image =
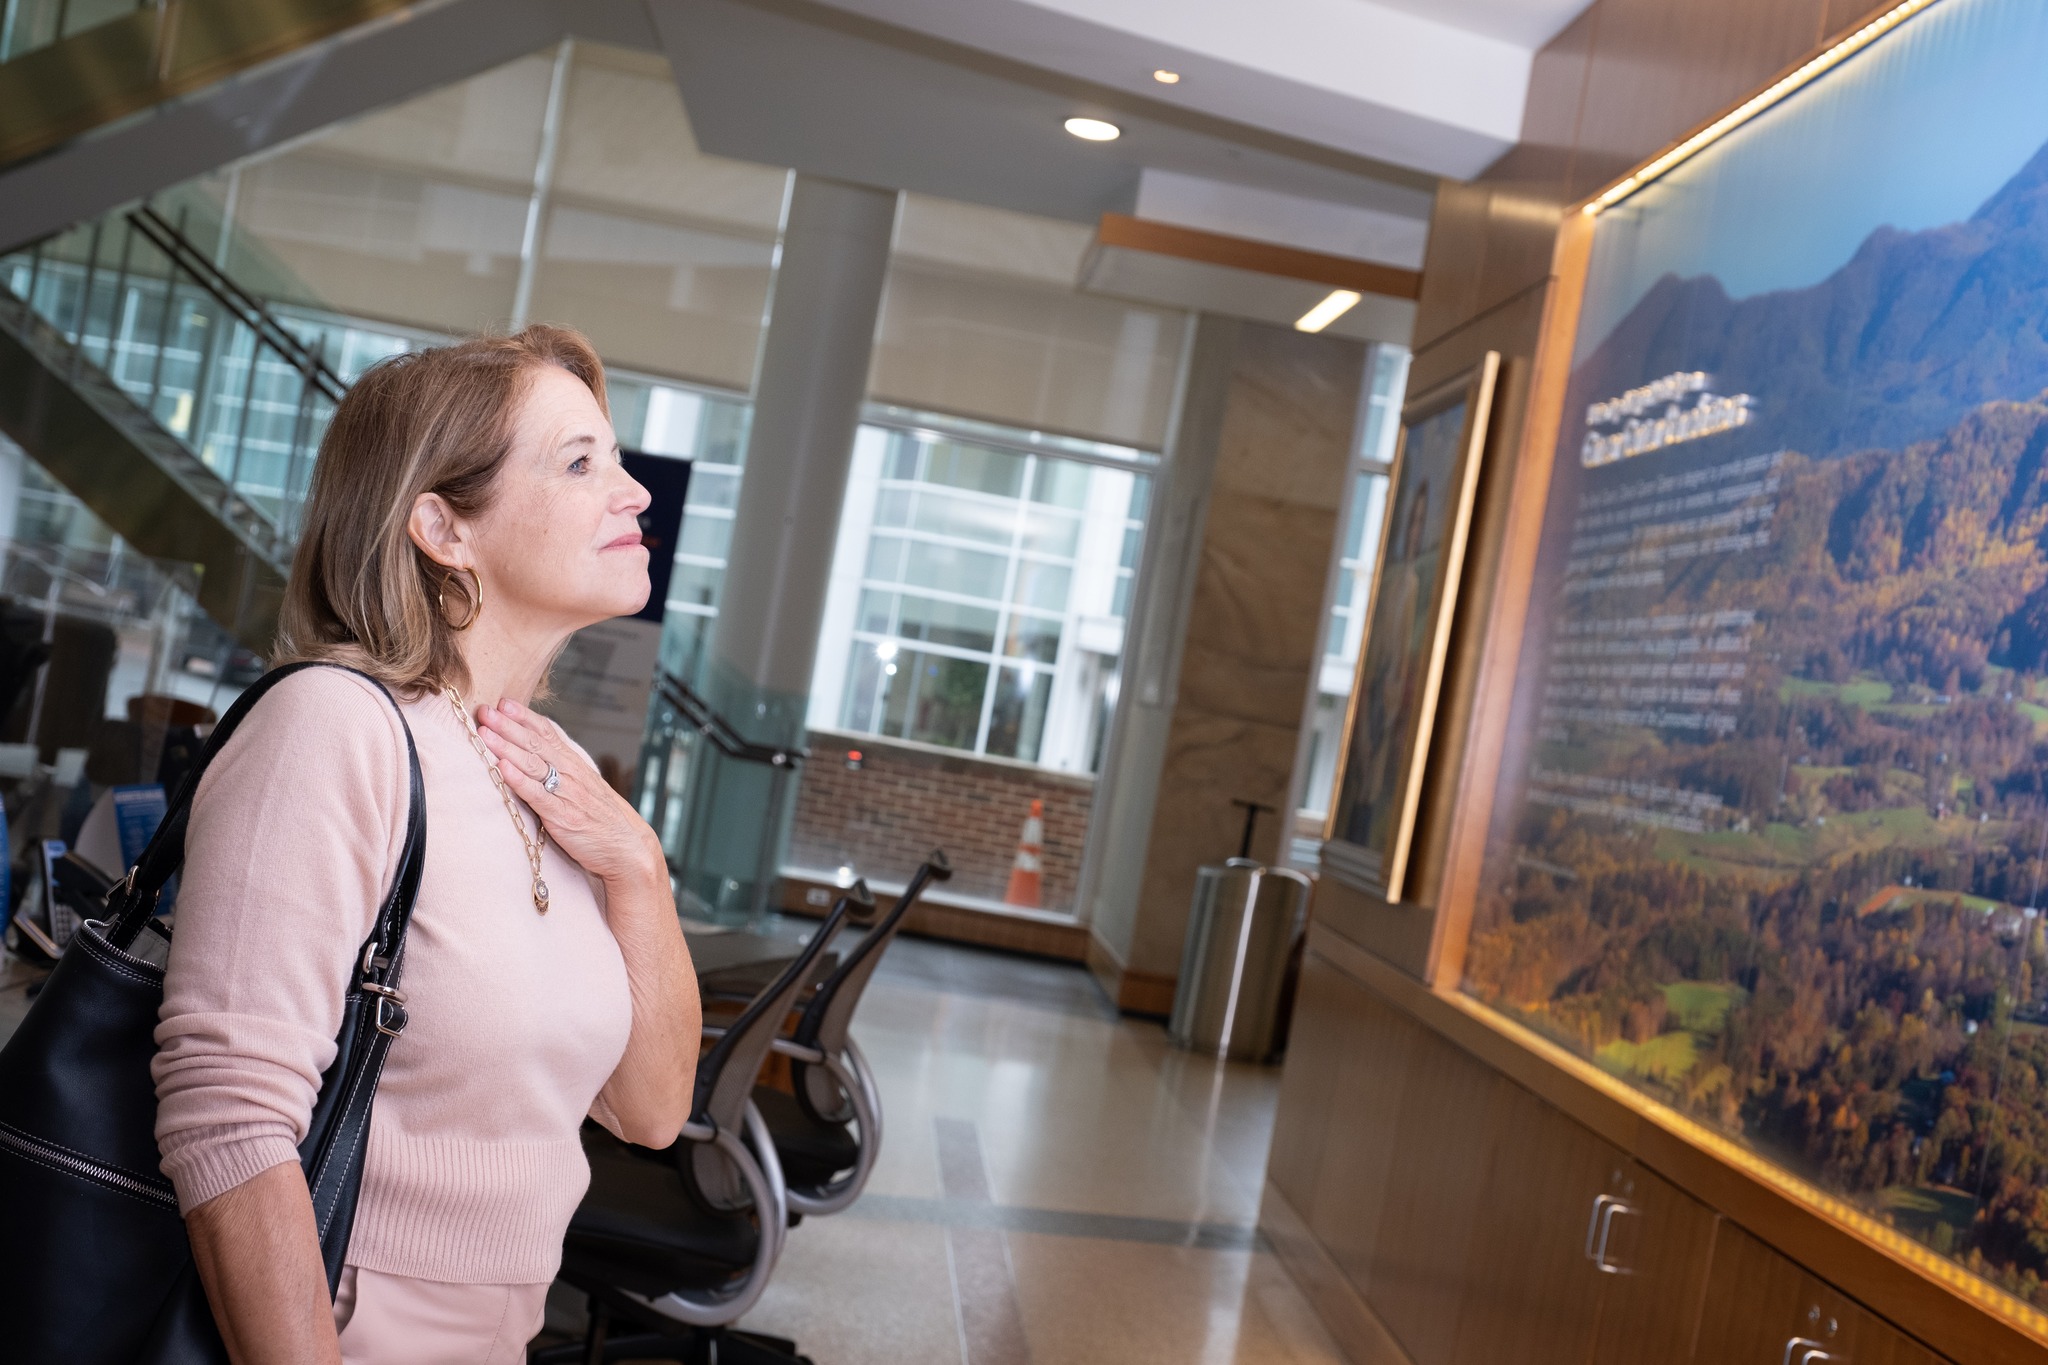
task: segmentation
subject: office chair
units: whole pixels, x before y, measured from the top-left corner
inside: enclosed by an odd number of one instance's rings
[[[717,1039],[698,1064],[690,1118],[675,1144],[660,1151],[634,1146],[587,1122],[583,1131],[592,1184],[568,1229],[560,1278],[587,1295],[591,1320],[584,1342],[533,1352],[534,1365],[650,1359],[709,1365],[789,1365],[802,1361],[791,1342],[730,1329],[763,1293],[783,1245],[789,1217],[783,1178],[770,1134],[750,1097],[754,1081],[795,1000],[809,983],[823,953],[857,905],[873,913],[873,897],[859,882],[836,905],[799,954]],[[608,1341],[615,1315],[644,1330]]]
[[[792,1037],[775,1039],[773,1049],[791,1060],[794,1094],[757,1084],[752,1098],[770,1133],[782,1169],[793,1222],[805,1215],[827,1215],[843,1210],[857,1199],[875,1166],[882,1138],[881,1102],[866,1060],[848,1030],[865,988],[911,907],[931,882],[948,880],[953,872],[943,850],[934,850],[915,873],[892,909],[817,988],[805,1006]]]

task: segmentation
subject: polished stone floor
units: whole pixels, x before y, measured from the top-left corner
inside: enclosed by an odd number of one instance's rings
[[[743,1325],[791,1338],[820,1365],[1204,1365],[1340,1361],[1337,1349],[1254,1228],[1278,1071],[1198,1059],[1169,1048],[1159,1024],[1119,1019],[1081,968],[907,939],[893,944],[858,1014],[854,1031],[875,1068],[886,1108],[884,1153],[866,1194],[849,1212],[796,1227],[768,1295]]]

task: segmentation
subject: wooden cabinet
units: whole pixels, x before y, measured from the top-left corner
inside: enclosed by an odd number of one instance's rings
[[[1464,1305],[1455,1354],[1456,1365],[1585,1365],[1590,1358],[1604,1276],[1594,1269],[1584,1231],[1609,1171],[1623,1162],[1621,1154],[1520,1087],[1507,1085],[1497,1109],[1481,1204],[1481,1224],[1466,1264]]]
[[[1304,1226],[1288,1229],[1297,1246],[1314,1241],[1314,1274],[1346,1320],[1360,1323],[1361,1359],[1422,1365],[1949,1365],[1933,1351],[1634,1159],[1629,1115],[1563,1109],[1523,1084],[1503,1049],[1476,1035],[1468,1017],[1355,950],[1319,952],[1312,937],[1272,1143],[1270,1179]],[[1961,1332],[1940,1337],[1958,1365],[2045,1359],[2007,1337]],[[1946,1329],[1920,1305],[1876,1303],[1926,1333]]]
[[[1415,1365],[1674,1365],[1687,1359],[1703,1293],[1715,1219],[1712,1214],[1534,1095],[1389,1005],[1346,973],[1312,952],[1300,978],[1300,1011],[1322,1025],[1313,1033],[1296,1033],[1284,1073],[1268,1172],[1345,1280],[1376,1312]]]
[[[1365,1295],[1416,1365],[1452,1365],[1460,1320],[1469,1301],[1466,1284],[1475,1231],[1493,1212],[1483,1209],[1483,1175],[1502,1131],[1495,1121],[1494,1105],[1513,1086],[1465,1052],[1432,1033],[1422,1032],[1413,1039],[1407,1055],[1388,1179]]]
[[[1943,1365],[1941,1359],[1853,1300],[1739,1228],[1724,1222],[1716,1241],[1693,1365]]]
[[[1603,1279],[1604,1293],[1593,1355],[1594,1365],[1673,1365],[1690,1359],[1707,1289],[1710,1265],[1722,1219],[1715,1212],[1632,1160],[1611,1167],[1603,1193],[1608,1200],[1589,1209],[1586,1246],[1589,1259]]]
[[[1718,1216],[1528,1092],[1511,1086],[1485,1182],[1480,1228],[1467,1268],[1467,1291],[1455,1358],[1458,1365],[1671,1365],[1688,1360],[1705,1292]]]

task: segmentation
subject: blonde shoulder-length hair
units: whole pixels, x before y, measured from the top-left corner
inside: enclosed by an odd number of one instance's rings
[[[609,416],[603,366],[586,337],[572,329],[536,324],[510,336],[488,336],[392,357],[365,371],[339,403],[319,448],[299,541],[281,608],[275,663],[320,659],[358,667],[405,696],[469,683],[449,615],[466,628],[475,605],[469,576],[443,567],[423,554],[408,535],[408,520],[421,494],[438,493],[460,516],[473,517],[488,509],[512,441],[515,413],[535,370],[557,366],[583,381]]]

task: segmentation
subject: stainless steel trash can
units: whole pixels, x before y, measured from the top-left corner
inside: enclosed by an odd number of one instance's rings
[[[1253,859],[1235,858],[1222,865],[1199,868],[1168,1038],[1179,1046],[1240,1061],[1264,1062],[1274,1055],[1282,1024],[1280,1013],[1288,968],[1311,883],[1299,871],[1266,867]]]

